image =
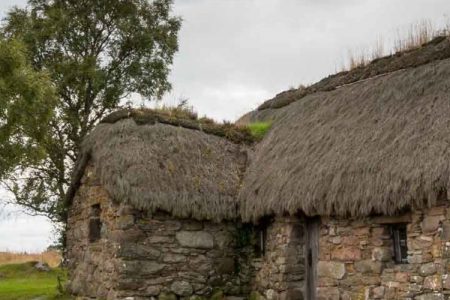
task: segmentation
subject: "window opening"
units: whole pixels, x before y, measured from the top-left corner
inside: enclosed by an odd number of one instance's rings
[[[96,204],[92,206],[91,205],[91,209],[89,223],[89,241],[92,243],[98,241],[101,237],[101,233],[102,223],[100,218],[101,210],[100,204]]]
[[[408,263],[407,256],[407,231],[406,224],[393,224],[395,225],[391,225],[392,239],[393,237],[394,258],[395,262],[401,264]]]

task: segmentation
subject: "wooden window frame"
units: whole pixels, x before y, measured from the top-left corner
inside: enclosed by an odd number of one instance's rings
[[[408,264],[408,255],[407,238],[408,240],[407,233],[407,224],[403,223],[397,224],[391,224],[390,226],[392,238],[393,246],[393,257],[396,264]]]
[[[260,258],[264,257],[267,251],[267,226],[265,225],[260,225],[256,228],[255,233],[255,240],[256,238],[255,245],[255,251],[256,257]]]

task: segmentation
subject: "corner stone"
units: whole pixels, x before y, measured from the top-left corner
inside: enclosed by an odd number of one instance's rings
[[[185,231],[181,231],[176,234],[176,238],[180,245],[186,247],[193,248],[208,249],[212,249],[214,245],[213,237],[210,233],[200,231],[200,232]]]

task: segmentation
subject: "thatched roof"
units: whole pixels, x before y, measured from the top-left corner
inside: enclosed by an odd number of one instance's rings
[[[189,217],[219,221],[223,219],[234,219],[238,217],[237,195],[246,161],[246,155],[241,149],[240,145],[222,137],[205,132],[204,128],[220,135],[223,130],[234,133],[230,137],[234,141],[240,129],[232,129],[231,125],[219,125],[207,122],[177,118],[168,118],[167,114],[160,114],[153,111],[132,110],[115,112],[98,125],[83,143],[81,157],[75,169],[72,187],[67,194],[69,202],[74,197],[86,164],[92,164],[95,172],[101,183],[115,201],[128,203],[139,209],[154,211],[161,210],[179,217]]]
[[[282,92],[277,95],[273,98],[266,101],[257,108],[257,110],[250,112],[242,117],[237,123],[243,125],[257,121],[274,120],[278,117],[279,111],[278,109],[286,106],[293,102],[297,101],[308,95],[319,92],[330,91],[344,85],[353,83],[403,69],[417,67],[435,61],[450,58],[450,38],[447,36],[439,36],[418,48],[401,52],[374,60],[367,65],[357,67],[349,71],[344,71],[329,76],[312,85]]]
[[[264,215],[304,212],[309,215],[363,216],[376,213],[392,214],[409,207],[432,206],[441,192],[450,190],[450,59],[432,62],[418,67],[401,70],[340,87],[331,91],[310,94],[279,109],[277,118],[268,134],[258,146],[245,175],[240,195],[242,215],[246,219],[255,220]]]

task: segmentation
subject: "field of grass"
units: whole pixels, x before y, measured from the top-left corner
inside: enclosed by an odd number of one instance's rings
[[[50,267],[54,268],[60,265],[61,259],[61,254],[57,251],[47,251],[40,253],[30,253],[22,252],[24,253],[16,252],[0,252],[0,265],[11,264],[17,264],[34,261],[38,261],[47,263]]]
[[[55,268],[48,272],[40,271],[34,268],[35,262],[25,262],[27,263],[15,264],[8,264],[0,266],[0,300],[30,300],[32,299],[41,300],[72,299],[61,295],[58,290],[58,278],[60,279],[62,286],[67,278],[66,272],[60,268]]]

